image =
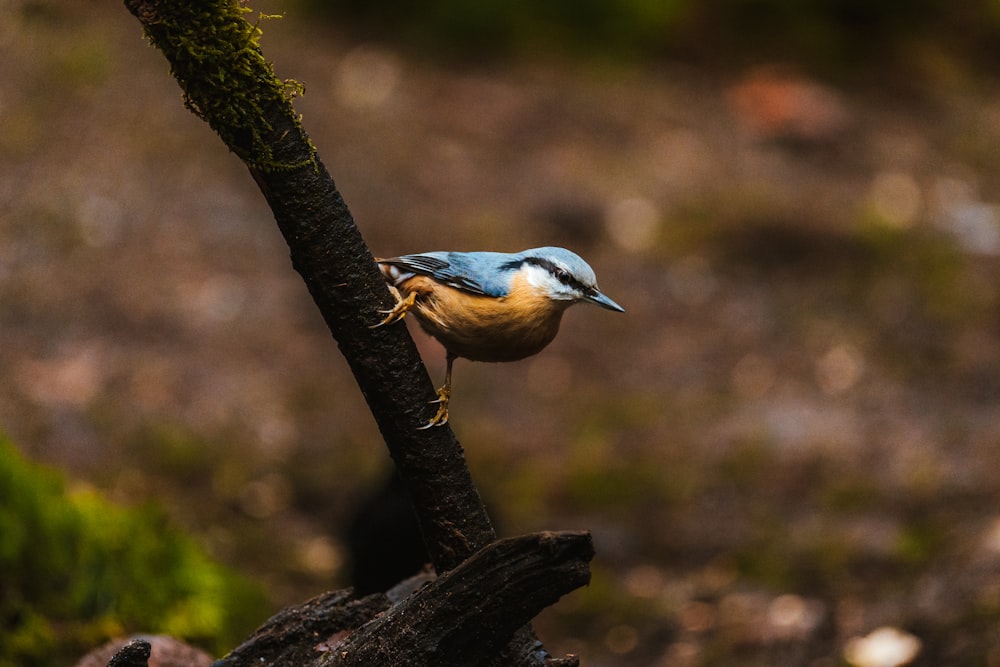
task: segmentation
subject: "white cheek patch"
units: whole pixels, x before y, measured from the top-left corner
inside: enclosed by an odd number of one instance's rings
[[[575,300],[580,297],[573,288],[560,282],[547,270],[541,267],[529,264],[525,264],[520,271],[525,281],[536,293],[544,295],[551,299],[562,300]]]
[[[526,282],[534,289],[547,295],[552,292],[552,284],[554,281],[551,275],[547,270],[532,264],[524,264],[520,270]]]

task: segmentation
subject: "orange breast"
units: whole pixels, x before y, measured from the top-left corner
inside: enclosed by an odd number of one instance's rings
[[[416,276],[398,286],[401,292],[417,292],[415,313],[422,328],[439,341],[450,353],[472,360],[494,362],[519,360],[539,352],[553,340],[568,302],[555,302],[537,294],[522,280],[516,280],[509,295],[500,299],[472,294],[451,287],[443,286],[424,276]]]

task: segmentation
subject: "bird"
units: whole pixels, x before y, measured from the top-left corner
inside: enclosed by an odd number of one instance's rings
[[[576,303],[590,303],[612,311],[625,312],[623,308],[599,290],[594,270],[576,253],[560,247],[540,247],[513,253],[482,251],[471,252],[435,251],[376,260],[397,301],[392,309],[379,312],[386,316],[372,328],[398,322],[412,311],[422,328],[446,349],[445,383],[437,390],[437,412],[423,428],[445,425],[448,421],[452,382],[452,367],[456,358],[487,362],[507,362],[520,360],[538,353],[555,338],[565,309]]]

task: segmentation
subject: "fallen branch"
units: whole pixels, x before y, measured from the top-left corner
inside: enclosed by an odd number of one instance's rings
[[[591,536],[585,532],[543,532],[495,541],[445,575],[429,580],[423,576],[412,578],[416,589],[393,605],[389,596],[379,593],[355,600],[349,589],[323,594],[299,606],[287,608],[271,618],[247,640],[211,667],[346,667],[412,665],[432,665],[436,667],[470,667],[478,665],[509,665],[529,659],[525,654],[515,663],[500,653],[533,617],[564,595],[590,582],[589,562],[594,554]],[[146,667],[150,656],[150,638],[142,637],[119,643],[107,667]],[[551,659],[537,640],[518,645],[532,660],[550,667],[568,667],[579,664],[575,656]],[[174,667],[204,667],[198,652],[171,645],[168,658]],[[98,664],[97,657],[110,649],[103,646],[92,658],[82,660],[77,666]]]
[[[373,617],[389,608],[390,600],[384,594],[374,594],[359,600],[352,598],[351,591],[347,589],[323,594],[295,607],[286,608],[271,618],[242,644],[216,663],[213,667],[257,667],[261,665],[297,667],[311,664],[319,658],[329,639],[349,632],[369,621]]]
[[[370,665],[433,665],[437,667],[465,667],[491,664],[517,631],[542,610],[567,593],[590,582],[589,563],[594,554],[590,534],[583,532],[546,532],[499,540],[485,548],[453,570],[435,580],[356,631],[331,650],[329,658],[317,663],[317,667],[360,667]],[[538,643],[527,647],[542,664],[547,655]]]

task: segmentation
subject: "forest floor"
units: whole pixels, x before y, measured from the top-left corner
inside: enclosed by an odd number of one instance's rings
[[[597,545],[593,582],[539,617],[538,630],[553,653],[580,652],[586,665],[837,665],[883,642],[923,665],[1000,665],[1000,87],[987,78],[945,69],[924,80],[823,82],[785,63],[729,73],[670,63],[636,66],[554,62],[448,66],[382,45],[359,44],[332,29],[291,18],[264,21],[263,48],[278,72],[307,86],[296,107],[375,254],[565,245],[587,258],[625,316],[580,306],[568,312],[558,339],[539,356],[514,365],[456,363],[451,421],[503,534],[545,529],[590,529]],[[346,531],[355,507],[383,484],[390,464],[362,397],[291,264],[268,208],[243,166],[183,104],[166,65],[125,10],[82,3],[25,4],[0,27],[0,379],[0,425],[25,451],[124,503],[157,501],[223,560],[261,579],[279,608],[348,582]],[[412,328],[433,378],[441,379],[445,357],[435,342]]]

